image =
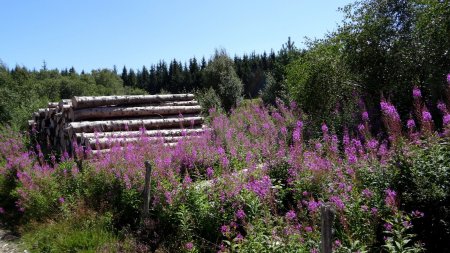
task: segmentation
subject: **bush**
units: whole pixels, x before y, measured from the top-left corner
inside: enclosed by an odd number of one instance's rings
[[[448,139],[434,139],[423,140],[419,146],[411,145],[404,145],[398,148],[397,152],[392,161],[391,165],[395,172],[393,184],[399,193],[402,208],[409,212],[419,210],[424,213],[423,219],[417,221],[415,225],[415,230],[419,237],[425,244],[428,250],[433,251],[448,252],[450,248],[447,242],[450,241],[450,147]]]

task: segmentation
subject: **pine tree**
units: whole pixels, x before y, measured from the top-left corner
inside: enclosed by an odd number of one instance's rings
[[[128,78],[128,74],[126,66],[124,66],[122,72],[121,77],[123,81],[123,85],[126,86],[130,86],[129,80]]]

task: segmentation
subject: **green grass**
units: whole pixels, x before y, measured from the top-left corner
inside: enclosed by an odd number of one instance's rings
[[[26,249],[31,252],[43,252],[47,253],[56,252],[116,252],[120,250],[122,252],[133,252],[133,245],[129,242],[124,243],[120,241],[119,237],[112,232],[111,217],[107,215],[100,215],[93,213],[75,215],[70,218],[61,220],[29,225],[24,233],[22,238]],[[116,246],[120,245],[120,249]]]

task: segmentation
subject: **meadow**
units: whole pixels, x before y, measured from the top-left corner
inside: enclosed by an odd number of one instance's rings
[[[440,102],[436,105],[441,114],[442,128],[437,129],[417,87],[412,92],[414,103],[413,113],[407,122],[402,122],[395,107],[387,99],[380,102],[383,131],[376,133],[371,129],[374,123],[361,100],[354,116],[360,123],[355,129],[345,129],[339,135],[324,122],[319,130],[309,127],[309,120],[294,103],[286,104],[278,100],[275,106],[265,106],[257,101],[241,105],[227,114],[213,109],[209,110],[209,130],[194,137],[180,139],[175,147],[165,146],[162,139],[157,141],[142,136],[140,142],[123,147],[116,145],[107,153],[95,153],[80,146],[74,146],[74,155],[43,154],[39,145],[33,142],[33,135],[19,136],[12,130],[4,128],[0,137],[0,209],[1,217],[23,234],[26,247],[33,252],[90,251],[145,252],[149,251],[168,252],[320,252],[320,207],[329,202],[334,208],[336,217],[333,226],[333,252],[400,252],[445,251],[449,249],[445,242],[449,240],[450,144],[450,117],[448,104]],[[152,167],[150,215],[143,217],[142,212],[145,169],[143,161],[149,161]]]

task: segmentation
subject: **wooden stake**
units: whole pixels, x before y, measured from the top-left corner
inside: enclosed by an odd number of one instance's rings
[[[334,211],[332,205],[329,203],[325,203],[321,208],[321,252],[324,253],[331,253],[332,251],[332,228],[334,216]]]
[[[151,172],[152,170],[151,165],[149,161],[145,161],[146,172],[145,176],[144,195],[144,199],[143,216],[146,217],[148,216],[149,212],[149,208],[151,196]]]

